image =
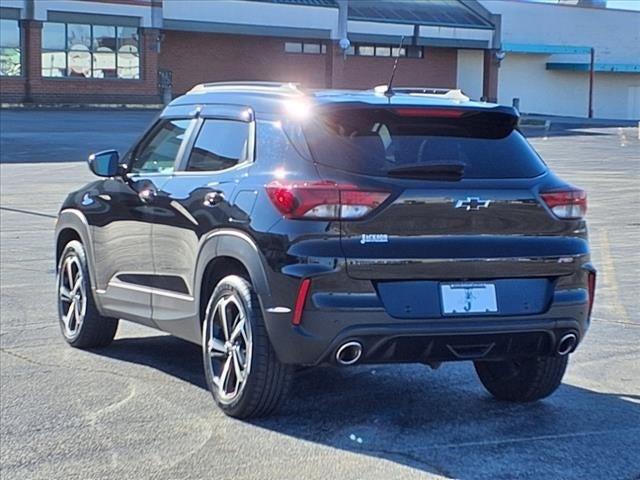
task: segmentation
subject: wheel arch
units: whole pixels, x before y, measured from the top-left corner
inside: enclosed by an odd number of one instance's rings
[[[87,257],[87,265],[92,288],[95,292],[96,278],[95,280],[93,243],[91,240],[90,228],[86,218],[81,211],[74,209],[66,209],[61,211],[58,217],[55,229],[55,252],[56,270],[65,245],[72,240],[76,240],[82,243]],[[98,299],[94,296],[98,305],[99,305]]]
[[[248,235],[242,232],[230,230],[215,231],[207,237],[200,250],[195,273],[194,291],[198,296],[199,317],[201,322],[210,295],[218,282],[226,275],[235,274],[246,277],[251,283],[256,292],[261,303],[271,295],[265,267],[261,254],[254,240]]]
[[[56,268],[58,268],[61,257],[65,247],[70,241],[75,240],[80,242],[84,244],[80,235],[73,227],[66,227],[61,230],[57,236],[56,241],[56,250],[55,254]]]

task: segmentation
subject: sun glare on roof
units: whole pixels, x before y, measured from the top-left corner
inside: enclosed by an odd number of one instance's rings
[[[285,102],[285,109],[288,115],[296,119],[300,120],[304,120],[308,118],[311,114],[312,106],[310,102],[306,100],[293,100]]]

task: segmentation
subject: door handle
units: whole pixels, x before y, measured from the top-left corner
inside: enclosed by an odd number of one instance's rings
[[[142,190],[138,193],[138,195],[139,199],[144,203],[151,203],[155,198],[157,194],[156,190],[152,188],[146,188]]]
[[[225,198],[223,193],[219,191],[208,192],[204,197],[203,204],[208,207],[213,207],[224,201]]]

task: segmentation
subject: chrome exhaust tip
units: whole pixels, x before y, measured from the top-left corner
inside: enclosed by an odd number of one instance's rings
[[[362,343],[355,341],[351,341],[345,343],[339,347],[336,353],[335,357],[338,364],[346,366],[355,364],[361,358],[362,352]]]
[[[557,350],[557,354],[561,356],[567,355],[572,352],[575,348],[577,344],[577,338],[576,334],[572,333],[568,333],[561,337],[558,343]]]

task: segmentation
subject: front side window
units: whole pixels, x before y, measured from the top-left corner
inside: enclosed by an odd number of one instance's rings
[[[65,23],[45,22],[42,31],[42,76],[47,77],[115,78],[140,79],[139,39],[137,27],[128,27]]]
[[[20,29],[18,20],[6,19],[0,19],[0,76],[21,76],[21,56]]]
[[[225,170],[250,159],[249,147],[250,125],[245,122],[224,120],[205,120],[196,140],[187,165],[186,171],[214,171]]]
[[[131,168],[131,173],[173,173],[175,161],[181,145],[185,138],[185,133],[191,121],[187,119],[165,121],[161,124],[147,137],[142,142],[135,152]]]

